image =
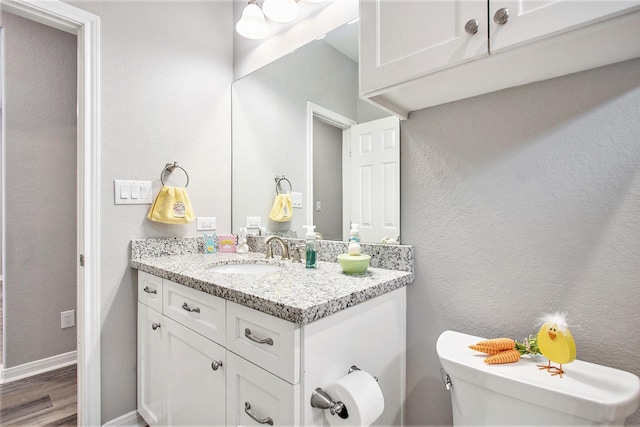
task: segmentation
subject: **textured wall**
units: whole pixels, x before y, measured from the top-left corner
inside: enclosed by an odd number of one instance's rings
[[[160,173],[166,163],[176,161],[188,171],[190,178],[189,193],[196,215],[217,217],[218,232],[230,232],[231,167],[230,156],[231,144],[230,87],[232,79],[232,6],[230,2],[206,1],[154,2],[142,1],[71,1],[75,5],[101,17],[101,181],[101,269],[102,415],[104,423],[136,409],[136,274],[129,266],[129,241],[138,238],[196,235],[195,222],[188,225],[163,225],[145,219],[150,205],[115,206],[113,202],[113,179],[152,180],[154,196],[160,188]],[[184,186],[184,176],[177,170],[166,182]]]
[[[60,312],[76,309],[76,36],[25,19],[3,11],[1,23],[5,41],[5,88],[6,138],[4,142],[6,199],[5,212],[6,227],[5,280],[5,369],[76,350],[76,328],[60,329]]]
[[[435,347],[438,334],[448,329],[484,336],[523,337],[535,331],[534,323],[539,314],[553,310],[568,311],[578,349],[578,358],[640,374],[640,337],[636,331],[640,320],[640,125],[640,59],[414,112],[402,126],[402,242],[416,246],[416,280],[408,289],[408,321],[407,420],[409,425],[438,425],[451,423],[449,396],[441,381]],[[629,422],[640,424],[638,412]]]

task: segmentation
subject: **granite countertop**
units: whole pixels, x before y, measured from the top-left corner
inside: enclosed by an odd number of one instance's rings
[[[359,303],[407,285],[414,280],[413,272],[374,268],[370,268],[362,275],[345,275],[337,263],[319,261],[316,269],[306,269],[304,263],[295,263],[277,258],[266,260],[264,253],[251,253],[245,254],[206,254],[198,253],[136,258],[131,260],[131,267],[225,299],[289,321],[302,324],[309,323]],[[282,269],[273,273],[251,274],[219,273],[207,269],[213,266],[227,263],[264,263],[281,265]]]

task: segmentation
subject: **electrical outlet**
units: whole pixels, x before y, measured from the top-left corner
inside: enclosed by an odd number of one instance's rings
[[[67,311],[61,312],[61,329],[73,327],[75,325],[74,310],[69,310],[71,311]]]
[[[197,217],[196,227],[197,231],[204,231],[215,230],[216,228],[216,217]]]
[[[255,217],[246,217],[246,228],[260,228],[261,224],[261,217],[257,216],[258,217],[254,216]]]

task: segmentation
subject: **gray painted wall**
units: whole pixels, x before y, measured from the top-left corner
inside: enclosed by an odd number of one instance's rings
[[[113,201],[113,179],[152,180],[154,195],[160,190],[160,173],[166,163],[176,161],[188,171],[190,177],[189,194],[196,216],[216,216],[218,232],[230,232],[231,183],[231,126],[230,87],[232,79],[233,24],[231,3],[215,1],[148,2],[144,1],[96,1],[68,2],[101,17],[101,181],[101,273],[102,417],[104,423],[136,409],[136,274],[129,266],[129,243],[131,239],[170,236],[198,235],[194,222],[187,225],[164,225],[151,222],[145,218],[151,205],[114,206]],[[184,185],[184,177],[176,171],[173,184]]]
[[[5,369],[75,350],[76,346],[76,328],[60,329],[60,312],[76,309],[76,36],[3,12],[1,20],[5,41],[5,101],[6,115],[5,166],[6,215],[5,290]]]
[[[451,423],[449,394],[442,384],[434,343],[441,332],[448,329],[489,337],[502,336],[522,338],[535,331],[535,318],[551,310],[566,310],[570,316],[579,359],[623,369],[640,375],[640,336],[636,330],[640,320],[640,148],[640,59],[414,112],[402,126],[402,242],[416,246],[416,280],[408,287],[407,420],[410,425],[439,425]],[[628,422],[640,425],[638,411]]]

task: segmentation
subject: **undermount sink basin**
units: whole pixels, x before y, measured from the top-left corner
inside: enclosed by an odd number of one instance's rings
[[[230,264],[222,264],[210,267],[206,270],[224,274],[260,274],[276,272],[281,270],[282,266],[272,264],[256,263],[232,263]]]

